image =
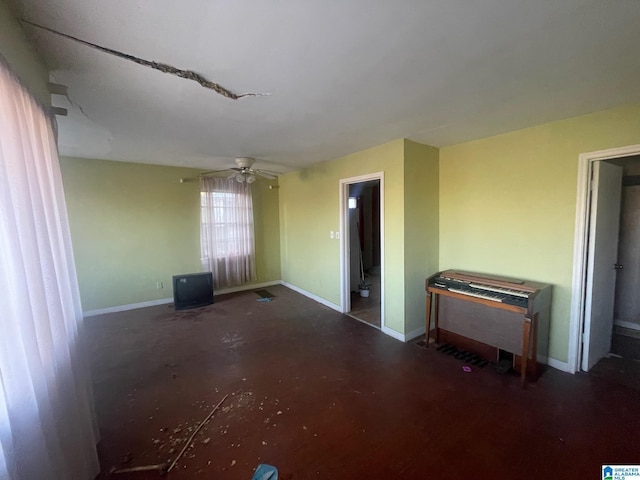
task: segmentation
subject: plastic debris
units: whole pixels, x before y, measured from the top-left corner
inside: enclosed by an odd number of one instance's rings
[[[270,465],[264,464],[259,464],[254,473],[252,480],[278,480],[278,471],[276,467]]]

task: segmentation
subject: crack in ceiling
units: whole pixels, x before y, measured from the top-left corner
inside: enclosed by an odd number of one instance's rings
[[[67,84],[71,102],[60,95],[53,104],[70,109],[68,117],[59,117],[61,155],[214,170],[225,166],[237,155],[251,155],[293,171],[403,138],[439,148],[640,102],[640,57],[633,45],[640,44],[640,1],[610,4],[591,0],[565,0],[561,2],[514,2],[491,0],[485,2],[352,0],[341,2],[204,2],[193,0],[119,1],[9,0],[11,15],[30,21],[17,24],[38,55],[38,73]],[[129,54],[197,72],[232,93],[271,92],[271,97],[237,100],[191,82],[176,82],[176,75],[158,76],[147,66],[139,70],[129,55],[122,58],[36,26],[32,23]],[[30,76],[30,57],[21,67]],[[79,103],[92,120],[84,118]]]
[[[231,91],[217,83],[210,81],[196,72],[189,70],[180,69],[167,64],[144,59],[112,49],[95,44],[39,24],[20,18],[21,22],[63,37],[117,57],[166,73],[196,82],[205,88],[210,89],[223,96],[230,99],[237,100],[245,97],[258,96],[267,96],[272,95],[269,93],[247,93],[237,94]]]

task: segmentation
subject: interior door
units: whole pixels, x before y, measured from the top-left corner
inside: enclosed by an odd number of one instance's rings
[[[616,271],[621,197],[622,167],[596,160],[593,164],[593,174],[587,268],[582,366],[582,370],[589,370],[610,351],[613,322],[616,276]]]

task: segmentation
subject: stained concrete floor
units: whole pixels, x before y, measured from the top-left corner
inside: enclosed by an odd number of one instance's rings
[[[89,318],[86,326],[91,339],[94,391],[101,438],[99,449],[103,478],[134,479],[161,478],[154,472],[107,475],[111,468],[155,464],[173,459],[191,431],[225,395],[229,396],[172,471],[164,479],[249,479],[259,462],[277,466],[281,479],[368,479],[551,478],[574,479],[599,478],[602,463],[639,463],[637,433],[640,429],[640,391],[588,374],[571,375],[550,369],[523,390],[516,375],[499,375],[489,367],[464,372],[460,361],[412,342],[403,344],[347,316],[342,315],[279,285],[267,289],[276,296],[271,303],[261,303],[252,291],[217,297],[215,305],[176,313],[167,305]]]

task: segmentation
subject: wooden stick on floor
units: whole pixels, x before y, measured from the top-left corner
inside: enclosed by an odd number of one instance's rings
[[[131,467],[112,470],[111,474],[117,474],[134,472],[158,470],[162,472],[166,466],[166,464],[161,464],[151,465],[145,466]]]
[[[212,417],[215,412],[226,399],[229,395],[227,393],[222,399],[214,408],[209,414],[198,426],[194,431],[180,452],[177,456],[173,461],[167,470],[167,473],[171,471],[178,461],[182,456],[196,435],[205,423]]]

